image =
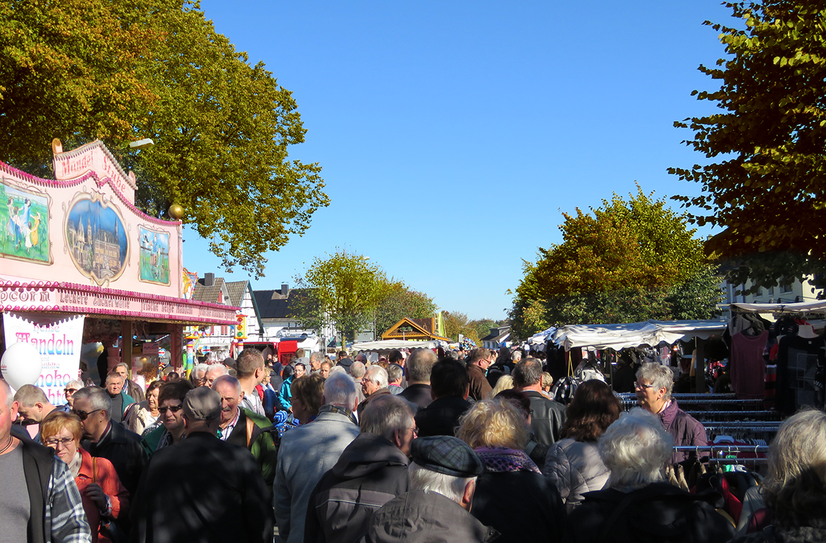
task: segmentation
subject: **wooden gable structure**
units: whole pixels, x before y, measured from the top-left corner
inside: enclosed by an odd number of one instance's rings
[[[382,334],[382,340],[415,340],[428,341],[437,340],[450,341],[449,339],[438,335],[436,332],[436,325],[435,318],[416,319],[404,318],[399,321]]]

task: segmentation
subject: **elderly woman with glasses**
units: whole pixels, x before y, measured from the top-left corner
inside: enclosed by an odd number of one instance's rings
[[[706,446],[708,442],[705,429],[701,423],[684,411],[680,409],[671,395],[673,384],[673,372],[669,367],[653,363],[642,364],[638,371],[635,386],[635,391],[639,406],[657,417],[668,434],[672,436],[675,446]],[[672,452],[672,463],[682,462],[690,457],[695,457],[697,453],[693,451],[689,453],[683,452]]]
[[[131,431],[142,436],[155,429],[161,424],[160,417],[159,393],[164,381],[153,381],[148,387],[145,394],[146,399],[134,405],[128,410],[124,419],[124,425]]]
[[[539,468],[523,450],[529,440],[530,428],[522,411],[512,400],[501,398],[476,402],[460,419],[460,425],[456,433],[457,437],[471,446],[485,464],[485,473],[478,477],[471,512],[481,523],[500,532],[497,543],[522,543],[526,541],[542,541],[548,543],[561,541],[568,531],[565,510],[558,492],[541,473]]]
[[[112,463],[104,458],[94,458],[79,446],[82,433],[81,422],[76,414],[54,410],[41,421],[41,432],[44,445],[54,449],[56,456],[66,463],[73,476],[81,496],[83,506],[92,534],[92,541],[106,543],[112,541],[112,520],[127,517],[129,504],[129,493],[120,481]]]
[[[717,493],[691,494],[667,482],[665,469],[671,458],[673,440],[654,416],[639,408],[635,408],[610,425],[598,440],[598,451],[610,474],[605,489],[585,494],[583,502],[569,516],[573,536],[569,541],[577,543],[655,543],[670,542],[693,543],[713,543],[730,541],[734,531],[732,524],[714,510],[722,499]]]

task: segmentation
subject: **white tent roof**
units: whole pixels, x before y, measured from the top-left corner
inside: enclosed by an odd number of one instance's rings
[[[551,327],[530,337],[527,341],[528,343],[533,345],[540,344],[544,344],[548,338],[552,336],[557,329],[556,327]]]
[[[696,337],[704,339],[716,334],[721,334],[726,328],[726,322],[713,320],[699,321],[652,321],[622,324],[588,325],[571,325],[558,328],[554,338],[556,344],[564,347],[566,351],[576,347],[593,347],[597,349],[611,348],[617,350],[645,345],[656,346],[662,343],[670,344]]]
[[[382,341],[375,341],[356,343],[351,346],[350,350],[366,351],[390,349],[415,348],[435,348],[439,346],[440,341],[422,341],[400,340],[384,340]],[[446,342],[441,342],[446,344]]]
[[[731,309],[743,312],[774,313],[776,312],[793,313],[826,313],[826,301],[820,299],[819,301],[790,303],[734,303],[730,304]]]

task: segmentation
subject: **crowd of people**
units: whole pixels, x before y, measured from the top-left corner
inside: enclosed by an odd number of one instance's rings
[[[555,400],[543,360],[518,350],[478,348],[469,352],[395,351],[374,361],[342,352],[333,360],[320,353],[301,353],[284,365],[252,348],[219,363],[197,365],[185,376],[172,371],[144,388],[131,380],[125,363],[112,368],[99,387],[72,381],[65,386],[66,405],[53,406],[41,389],[27,384],[14,392],[0,379],[0,542],[205,542],[209,541],[319,543],[458,541],[541,542],[781,542],[826,541],[826,414],[816,410],[801,411],[784,422],[770,448],[768,475],[758,494],[766,508],[757,511],[749,533],[735,535],[735,524],[720,512],[722,496],[712,491],[691,493],[668,482],[667,467],[697,460],[696,454],[675,453],[674,445],[706,446],[706,430],[672,399],[673,373],[666,365],[642,364],[633,383],[639,406],[625,413],[611,386],[596,378],[580,383],[567,406]]]

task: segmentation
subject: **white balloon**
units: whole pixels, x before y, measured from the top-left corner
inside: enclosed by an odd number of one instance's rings
[[[16,390],[27,384],[34,385],[38,380],[41,374],[42,367],[40,354],[31,344],[19,342],[8,347],[0,360],[0,367],[3,377],[10,386]]]

